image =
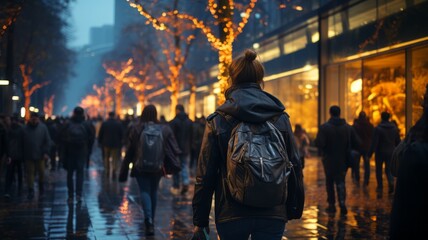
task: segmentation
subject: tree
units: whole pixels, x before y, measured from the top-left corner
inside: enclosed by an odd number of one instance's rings
[[[20,86],[24,96],[24,106],[29,107],[31,101],[34,100],[40,109],[43,104],[42,100],[55,94],[60,94],[66,81],[64,80],[71,74],[69,64],[73,62],[74,53],[66,47],[66,42],[67,38],[64,30],[68,25],[64,18],[67,13],[70,0],[20,1],[16,0],[12,2],[21,2],[20,8],[20,12],[13,24],[13,63],[17,64],[12,66],[13,78],[13,82]],[[43,87],[42,91],[36,91]],[[46,82],[50,82],[49,86]]]
[[[127,0],[133,8],[137,9],[140,14],[145,17],[154,28],[162,31],[168,29],[168,24],[160,17],[168,17],[171,19],[181,19],[191,23],[194,28],[200,29],[214,49],[218,51],[219,62],[218,67],[219,71],[218,76],[218,80],[220,85],[221,95],[219,95],[219,103],[224,102],[224,93],[228,86],[228,73],[227,66],[229,66],[232,60],[232,53],[234,40],[243,30],[256,4],[257,0],[250,0],[244,11],[240,15],[240,20],[238,24],[236,24],[234,14],[237,7],[234,0],[208,0],[208,8],[214,19],[214,23],[209,26],[208,24],[194,16],[174,10],[161,13],[160,16],[154,16],[139,0]],[[218,30],[218,34],[213,33],[216,27]]]

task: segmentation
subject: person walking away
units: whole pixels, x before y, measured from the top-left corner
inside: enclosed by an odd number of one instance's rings
[[[104,171],[106,176],[109,177],[112,171],[112,179],[115,179],[119,171],[121,160],[121,152],[123,137],[123,129],[122,125],[119,121],[115,119],[115,113],[110,111],[108,119],[102,123],[99,133],[98,138],[99,147],[101,145],[103,153]],[[110,156],[113,159],[110,163]]]
[[[24,129],[24,158],[26,170],[26,176],[28,188],[28,194],[27,198],[30,200],[34,198],[34,184],[36,173],[37,171],[38,178],[38,182],[39,198],[43,197],[44,195],[45,162],[49,159],[49,153],[51,145],[51,141],[47,127],[42,123],[40,121],[38,114],[33,111],[27,124]]]
[[[191,150],[191,159],[189,164],[190,174],[193,178],[195,174],[196,163],[199,155],[200,149],[202,142],[202,138],[204,133],[205,127],[205,123],[206,121],[204,116],[200,117],[202,118],[197,118],[193,125],[192,149]]]
[[[425,126],[408,144],[402,155],[399,166],[393,203],[391,213],[390,230],[389,235],[391,240],[402,239],[423,239],[426,234],[426,228],[428,225],[428,220],[426,217],[428,214],[428,208],[426,204],[428,201],[428,196],[424,187],[428,185],[428,126],[428,95],[428,86],[425,94],[424,109],[423,115],[418,121],[421,126]]]
[[[85,121],[84,109],[80,107],[75,107],[73,111],[73,115],[69,121],[64,125],[59,134],[61,141],[61,148],[63,152],[63,166],[67,172],[67,178],[68,200],[69,203],[73,202],[75,196],[77,202],[81,202],[84,177],[84,168],[86,164],[92,133],[89,125]],[[73,181],[73,176],[76,172],[75,181]]]
[[[154,235],[154,222],[157,203],[157,194],[160,180],[163,174],[163,162],[166,155],[165,151],[175,151],[171,154],[179,154],[179,149],[171,128],[165,124],[160,124],[157,118],[157,111],[154,105],[148,105],[143,110],[139,123],[132,125],[130,131],[127,149],[123,164],[128,165],[132,162],[133,166],[131,172],[131,176],[135,177],[138,183],[145,220],[146,232],[148,236]],[[151,140],[151,143],[144,141]]]
[[[51,118],[49,117],[46,122],[46,125],[48,129],[50,135],[51,141],[52,139],[52,144],[49,155],[50,163],[50,170],[53,171],[56,169],[56,159],[58,147],[58,136],[57,138],[58,130],[58,126],[55,121]]]
[[[92,119],[88,116],[90,115],[86,115],[86,120],[85,124],[86,124],[89,130],[89,134],[88,149],[86,159],[86,163],[85,165],[87,169],[89,168],[90,164],[90,160],[95,140],[96,131],[95,126]]]
[[[12,185],[16,175],[18,190],[22,190],[23,176],[23,169],[24,147],[24,126],[19,122],[19,118],[17,115],[13,115],[11,119],[11,125],[8,137],[8,150],[9,148],[8,162],[6,174],[5,189],[5,197],[10,198],[11,191]]]
[[[305,164],[305,158],[310,156],[309,151],[309,147],[310,141],[308,136],[306,132],[299,123],[295,125],[294,135],[297,147],[299,150],[300,162],[301,160],[302,165],[302,169],[304,168]]]
[[[257,55],[253,50],[246,50],[244,55],[234,59],[229,67],[231,86],[225,93],[226,102],[217,108],[216,112],[208,116],[198,161],[194,194],[192,203],[194,231],[192,240],[201,239],[207,239],[209,232],[209,221],[213,195],[215,192],[215,221],[219,238],[223,240],[242,239],[265,240],[282,239],[286,221],[293,219],[288,210],[285,200],[286,188],[280,189],[276,188],[286,183],[286,178],[282,178],[291,167],[290,162],[293,166],[297,182],[303,186],[302,169],[288,115],[284,112],[285,108],[277,98],[262,90],[264,73],[264,69],[261,63],[256,59]],[[248,201],[239,197],[231,188],[240,191],[245,190],[234,185],[234,181],[248,186],[248,182],[233,177],[229,178],[230,174],[239,174],[238,167],[232,159],[232,155],[240,162],[244,164],[255,164],[257,171],[251,173],[254,180],[264,186],[255,190]],[[233,142],[240,136],[245,138],[244,128],[254,125],[253,130],[260,129],[272,134],[271,138],[267,135],[259,136],[253,138],[256,142],[260,140],[260,145],[253,142],[241,141]],[[259,154],[257,148],[264,149],[263,156],[259,156],[255,159],[247,158],[250,154]],[[273,177],[279,182],[262,182],[261,176]],[[276,161],[270,161],[270,155],[275,156]],[[273,176],[271,169],[281,174]],[[272,147],[270,153],[265,146]],[[294,197],[289,194],[287,200]],[[267,142],[268,138],[276,141]],[[304,195],[301,199],[303,205]],[[237,130],[232,134],[233,129]]]
[[[170,126],[173,132],[176,139],[181,152],[179,156],[180,161],[182,170],[180,172],[173,175],[173,184],[172,193],[177,194],[181,186],[181,194],[187,194],[190,180],[189,177],[189,166],[191,150],[192,142],[192,121],[188,117],[184,110],[183,105],[179,104],[176,107],[176,115],[174,119],[170,122]]]
[[[328,207],[326,209],[328,213],[336,213],[336,199],[335,186],[337,191],[337,199],[339,203],[340,211],[342,215],[347,215],[346,198],[346,191],[345,180],[347,168],[347,161],[349,161],[350,153],[350,149],[358,149],[359,141],[353,128],[346,123],[345,119],[340,118],[340,110],[339,106],[331,106],[329,110],[330,115],[330,119],[319,127],[319,130],[315,140],[316,145],[321,153],[322,157],[322,162],[326,179],[326,186]]]
[[[371,158],[372,154],[375,153],[376,178],[377,182],[377,192],[382,192],[383,186],[383,180],[382,175],[383,165],[385,162],[385,172],[389,187],[387,192],[392,193],[394,190],[394,180],[391,172],[390,167],[392,156],[394,149],[400,142],[399,131],[396,126],[389,121],[391,115],[387,112],[381,112],[381,123],[375,127],[373,135],[372,142],[370,149],[368,153],[368,157]]]
[[[360,151],[357,152],[356,158],[356,162],[352,171],[353,180],[359,185],[360,177],[360,163],[361,157],[363,158],[364,170],[364,181],[363,186],[367,187],[369,183],[370,175],[370,158],[368,158],[368,152],[370,148],[374,129],[374,126],[370,122],[364,111],[360,111],[358,118],[354,120],[353,127],[358,136],[361,141]]]

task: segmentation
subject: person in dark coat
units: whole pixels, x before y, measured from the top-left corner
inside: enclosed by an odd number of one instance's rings
[[[360,163],[361,157],[363,158],[364,170],[364,186],[368,186],[370,177],[370,158],[368,158],[368,152],[370,148],[374,129],[374,126],[370,122],[364,111],[361,111],[357,119],[354,120],[353,127],[358,136],[361,141],[360,149],[357,153],[355,160],[356,161],[352,169],[353,180],[358,184],[360,180]]]
[[[149,105],[144,108],[141,117],[140,122],[131,126],[129,135],[129,143],[124,160],[123,164],[128,165],[132,162],[135,163],[139,146],[139,138],[145,123],[146,124],[151,123],[160,125],[162,130],[162,135],[164,142],[164,151],[173,151],[172,154],[177,155],[180,151],[172,131],[168,125],[159,123],[157,119],[157,111],[155,105]],[[160,180],[163,174],[162,171],[150,173],[140,171],[136,168],[132,168],[131,172],[131,176],[135,177],[139,187],[142,205],[145,219],[146,231],[146,235],[150,236],[154,234],[154,224],[155,212],[157,204],[157,194]]]
[[[327,212],[334,213],[336,210],[335,203],[336,201],[335,186],[337,191],[337,197],[341,211],[343,215],[347,214],[347,210],[345,202],[346,196],[345,178],[351,149],[359,147],[359,141],[354,129],[346,123],[345,119],[340,118],[340,108],[337,106],[331,106],[329,110],[331,118],[325,123],[320,126],[315,142],[322,155],[322,161],[326,178],[327,203],[328,202]]]
[[[396,186],[391,213],[390,230],[389,235],[391,240],[406,239],[424,239],[426,235],[426,228],[428,225],[428,208],[427,204],[428,200],[428,195],[426,189],[428,181],[428,118],[421,118],[425,126],[423,130],[415,140],[410,143],[408,147],[404,150],[398,171]],[[424,115],[428,113],[428,108],[424,108]]]
[[[183,105],[179,104],[176,107],[176,115],[174,119],[170,122],[170,126],[173,131],[179,147],[182,153],[179,156],[180,161],[182,170],[178,173],[173,175],[173,187],[172,191],[175,195],[179,190],[181,186],[181,194],[186,194],[188,190],[190,180],[189,171],[189,166],[191,150],[192,142],[192,126],[193,124],[185,112]]]
[[[191,151],[191,158],[189,166],[191,176],[194,176],[196,164],[199,154],[202,142],[202,140],[205,128],[206,120],[204,116],[200,117],[202,118],[197,118],[194,123],[193,126],[192,148]]]
[[[16,173],[18,189],[22,189],[23,175],[23,170],[24,148],[24,126],[20,123],[17,115],[14,115],[11,119],[11,125],[10,130],[8,136],[8,147],[9,151],[8,158],[8,164],[6,173],[5,190],[5,197],[10,198],[12,184],[15,178]]]
[[[391,172],[390,167],[392,156],[394,149],[400,142],[399,131],[395,125],[389,121],[391,115],[387,112],[382,112],[381,117],[382,121],[374,130],[372,142],[368,155],[369,159],[375,152],[376,177],[377,183],[377,191],[382,193],[383,183],[382,174],[383,166],[385,162],[385,174],[386,174],[389,186],[389,193],[392,193],[394,189],[394,180]]]
[[[112,171],[112,177],[114,180],[119,171],[121,162],[121,151],[123,140],[124,132],[122,124],[115,118],[115,113],[110,111],[109,117],[106,121],[102,123],[98,136],[98,142],[102,149],[103,153],[104,171],[106,176],[109,177],[110,175],[110,171]],[[110,163],[110,156],[113,159]]]
[[[287,214],[286,204],[282,204],[272,207],[260,208],[243,205],[234,200],[224,181],[227,175],[226,164],[228,144],[233,127],[230,122],[231,118],[241,121],[250,121],[254,123],[263,123],[272,119],[275,126],[282,134],[285,141],[288,156],[294,167],[298,184],[303,184],[302,169],[289,118],[282,103],[275,97],[261,89],[261,85],[263,85],[264,69],[261,63],[256,59],[257,55],[253,50],[246,50],[245,55],[233,60],[229,69],[232,85],[225,93],[226,102],[217,108],[216,112],[208,116],[197,166],[195,188],[192,205],[193,211],[194,234],[192,239],[205,239],[209,231],[209,221],[213,195],[215,192],[215,222],[220,239],[248,239],[250,235],[255,239],[281,239],[284,231],[286,222],[292,217]]]
[[[27,124],[24,128],[24,158],[26,170],[26,176],[28,188],[28,195],[27,197],[30,201],[34,196],[34,185],[35,173],[38,172],[38,178],[39,198],[44,197],[44,186],[45,170],[46,162],[49,158],[49,156],[51,145],[51,141],[49,133],[47,128],[45,124],[41,123],[38,114],[33,111],[30,116],[30,119]]]
[[[86,164],[90,143],[93,139],[90,126],[85,120],[84,108],[76,107],[73,111],[73,115],[68,123],[66,123],[59,133],[59,137],[63,156],[63,166],[67,171],[68,202],[73,202],[75,196],[77,203],[81,201],[83,190],[84,172],[84,168]],[[75,172],[75,179],[73,182],[73,176]],[[74,133],[73,137],[71,131],[75,132]]]

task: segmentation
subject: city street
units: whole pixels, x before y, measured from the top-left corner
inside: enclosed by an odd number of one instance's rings
[[[126,183],[119,183],[115,180],[104,178],[102,172],[99,150],[93,153],[91,166],[86,173],[83,201],[79,203],[67,204],[66,173],[63,169],[47,173],[48,179],[46,196],[39,200],[36,190],[36,197],[31,201],[26,199],[26,191],[14,192],[10,200],[0,199],[0,239],[132,239],[190,239],[192,227],[192,212],[191,205],[192,191],[186,196],[172,196],[169,190],[173,179],[167,178],[162,178],[155,221],[155,236],[146,238],[144,231],[144,218],[139,202],[138,190],[135,180],[130,177]],[[294,220],[288,223],[283,239],[386,239],[387,237],[392,197],[385,188],[383,194],[376,194],[375,187],[374,165],[372,167],[371,181],[368,188],[353,186],[348,171],[347,182],[347,195],[348,215],[341,217],[339,211],[334,215],[329,215],[324,211],[327,206],[322,167],[318,158],[313,157],[307,160],[305,169],[306,201],[304,214],[302,220]],[[213,221],[211,221],[211,236],[213,240],[217,238]]]

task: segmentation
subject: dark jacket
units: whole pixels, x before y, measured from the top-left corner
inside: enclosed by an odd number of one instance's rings
[[[428,184],[428,142],[420,141],[416,141],[409,146],[404,152],[402,161],[400,163],[396,185],[396,189],[391,213],[390,232],[390,240],[401,239],[423,239],[426,234],[426,228],[428,225],[428,208],[426,204],[428,201],[428,196],[426,193],[426,187]]]
[[[6,126],[0,119],[0,161],[1,161],[3,157],[9,155],[8,149],[8,131]]]
[[[79,168],[83,168],[86,163],[87,157],[90,151],[89,147],[91,146],[94,140],[95,135],[90,126],[91,123],[86,121],[83,117],[72,117],[69,122],[66,123],[58,133],[60,141],[59,143],[61,147],[60,157],[62,162],[65,169],[70,170]],[[69,127],[70,127],[70,124],[81,124],[85,132],[85,136],[81,144],[70,143],[66,141]]]
[[[123,136],[124,132],[122,124],[117,120],[113,118],[109,118],[104,122],[102,123],[98,136],[98,140],[99,144],[103,147],[116,148],[121,148],[122,146]]]
[[[325,173],[328,175],[334,175],[345,172],[347,168],[346,161],[349,154],[350,148],[355,149],[359,149],[359,141],[354,129],[346,123],[345,119],[340,118],[336,117],[332,117],[325,123],[320,126],[315,142],[316,145],[319,149],[322,156],[322,161],[324,168]]]
[[[360,139],[361,140],[361,144],[360,149],[363,154],[367,154],[370,148],[372,140],[373,135],[374,127],[366,117],[362,117],[354,120],[353,128]]]
[[[128,165],[132,162],[135,163],[137,154],[137,148],[141,146],[139,146],[139,139],[144,125],[141,123],[130,126],[127,143],[129,143],[127,146],[126,153],[123,164]],[[162,136],[164,140],[165,156],[170,154],[177,155],[181,153],[176,140],[172,131],[170,127],[164,124],[160,124],[162,127]],[[139,172],[134,167],[131,171],[131,175],[132,177],[144,175],[150,175],[150,173],[145,173]],[[164,174],[160,172],[154,174]]]
[[[12,123],[11,126],[9,133],[9,143],[8,148],[9,146],[9,157],[13,160],[17,160],[22,161],[24,157],[24,127],[22,124],[18,123]]]
[[[400,140],[399,132],[396,126],[390,122],[386,121],[382,121],[374,130],[372,144],[368,154],[370,157],[374,152],[376,155],[391,156],[395,147],[399,144]]]
[[[192,122],[184,112],[179,112],[176,116],[170,123],[171,128],[174,134],[182,154],[189,154],[191,150],[192,142],[192,127],[193,123]]]
[[[32,126],[27,124],[24,128],[24,149],[25,147],[24,156],[25,161],[29,161],[40,160],[42,159],[44,154],[49,154],[51,147],[51,141],[49,133],[47,128],[44,124],[40,122],[36,126]]]
[[[241,218],[252,217],[263,217],[280,219],[287,222],[286,205],[280,205],[270,208],[255,208],[242,205],[233,200],[228,190],[225,182],[226,174],[227,147],[233,127],[240,121],[244,121],[254,123],[259,123],[276,118],[274,125],[282,132],[287,146],[288,156],[294,165],[300,180],[302,176],[301,165],[295,143],[288,115],[284,113],[285,108],[279,100],[273,96],[261,90],[258,84],[242,84],[237,87],[229,89],[226,94],[227,101],[218,108],[216,112],[208,117],[198,162],[197,169],[195,187],[195,191],[193,199],[193,222],[195,226],[204,227],[208,226],[212,196],[215,191],[215,222],[219,223]],[[239,120],[233,125],[229,119]]]

